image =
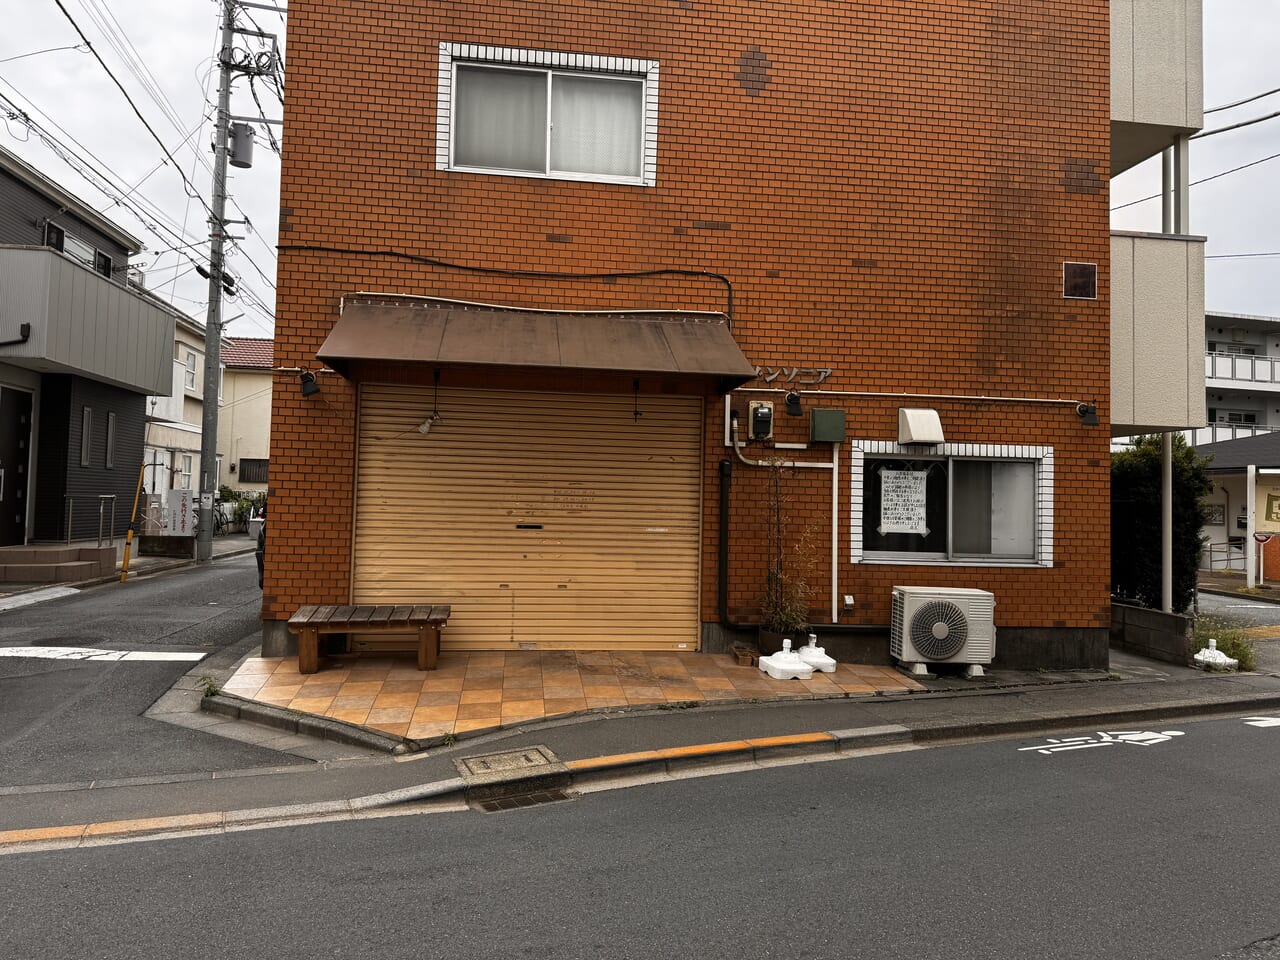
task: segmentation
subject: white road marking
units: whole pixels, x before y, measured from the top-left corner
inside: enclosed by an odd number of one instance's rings
[[[1102,732],[1092,735],[1061,738],[1047,738],[1047,744],[1018,748],[1018,752],[1033,751],[1047,755],[1059,752],[1105,746],[1116,744],[1126,744],[1138,746],[1149,746],[1170,741],[1172,738],[1184,735],[1181,731],[1168,730],[1159,732],[1149,731],[1124,731]]]
[[[125,651],[70,647],[0,647],[0,657],[30,658],[64,660],[93,661],[171,661],[194,662],[201,660],[208,654],[201,652]]]
[[[16,609],[46,601],[74,595],[78,593],[78,589],[67,587],[52,587],[4,597],[0,597],[0,612],[12,609]]]
[[[1247,718],[1243,718],[1245,723],[1257,727],[1275,727],[1280,726],[1280,718],[1270,717],[1251,717]]]

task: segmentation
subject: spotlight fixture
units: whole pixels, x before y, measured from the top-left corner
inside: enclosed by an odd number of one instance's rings
[[[301,394],[304,398],[312,396],[321,392],[321,389],[316,381],[314,373],[308,371],[304,371],[299,374]]]
[[[798,417],[803,415],[800,396],[797,391],[788,391],[785,397],[785,413],[790,416]]]
[[[1097,413],[1096,403],[1079,403],[1076,407],[1076,412],[1078,416],[1082,418],[1083,424],[1087,426],[1095,426],[1099,424]]]

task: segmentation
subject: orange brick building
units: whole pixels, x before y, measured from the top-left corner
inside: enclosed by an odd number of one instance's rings
[[[754,628],[776,555],[806,575],[808,615],[829,650],[884,660],[894,585],[978,588],[994,594],[998,665],[1105,666],[1109,609],[1109,342],[1110,5],[1100,0],[902,4],[677,2],[409,2],[366,4],[297,0],[291,4],[281,220],[264,652],[285,651],[284,621],[301,604],[452,602],[447,649],[721,648]],[[320,392],[302,396],[298,373],[312,373]]]

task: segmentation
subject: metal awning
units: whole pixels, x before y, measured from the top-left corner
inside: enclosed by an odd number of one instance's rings
[[[494,374],[500,369],[630,376],[656,374],[699,392],[725,393],[755,378],[756,372],[733,339],[727,320],[720,314],[672,311],[554,312],[426,299],[346,299],[340,317],[316,357],[349,379],[363,379],[392,365],[426,365],[436,369],[481,368]]]

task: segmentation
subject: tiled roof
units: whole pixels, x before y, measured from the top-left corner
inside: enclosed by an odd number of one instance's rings
[[[273,340],[261,338],[227,338],[221,352],[222,363],[229,367],[271,369],[273,365]]]

